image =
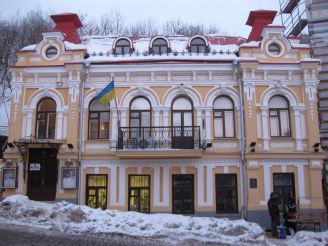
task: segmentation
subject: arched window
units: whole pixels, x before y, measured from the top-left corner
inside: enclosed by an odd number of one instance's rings
[[[110,113],[110,109],[109,105],[104,105],[100,103],[95,99],[90,103],[89,110],[89,123],[88,138],[91,139],[108,139],[109,137],[109,131]]]
[[[234,115],[234,107],[233,102],[229,97],[223,96],[219,96],[214,102],[213,108],[214,126],[214,136],[217,138],[231,138],[235,137]]]
[[[130,54],[131,52],[130,42],[126,39],[121,39],[117,41],[115,45],[115,54],[118,55],[123,55]]]
[[[151,126],[151,105],[148,99],[144,97],[136,97],[131,101],[130,106],[130,138],[147,137],[144,135],[149,135],[150,131],[149,127]],[[140,135],[142,134],[143,136]]]
[[[284,97],[280,96],[275,96],[270,99],[269,103],[270,125],[271,137],[289,137],[291,136],[290,131],[289,110],[289,106],[288,102]]]
[[[153,42],[152,47],[152,53],[155,54],[159,54],[159,55],[168,53],[168,46],[167,41],[162,38],[158,38]]]
[[[54,139],[55,137],[56,115],[56,104],[54,100],[49,98],[45,98],[40,101],[37,108],[37,112],[36,131],[36,138],[41,139]]]
[[[191,41],[190,46],[190,52],[195,53],[205,53],[207,49],[205,40],[201,38],[195,38]]]

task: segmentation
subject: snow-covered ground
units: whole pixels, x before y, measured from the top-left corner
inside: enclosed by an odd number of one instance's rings
[[[46,229],[77,234],[92,235],[111,233],[131,236],[157,239],[169,244],[176,244],[192,240],[194,241],[214,243],[228,245],[264,245],[319,246],[328,245],[328,231],[319,233],[309,232],[298,232],[293,238],[289,237],[287,240],[269,239],[266,238],[264,232],[259,225],[241,220],[235,220],[201,217],[197,217],[167,214],[145,214],[134,212],[123,212],[111,210],[92,209],[86,206],[81,206],[65,202],[61,202],[52,204],[33,201],[29,200],[26,196],[18,195],[14,195],[3,200],[0,204],[0,222],[46,228]]]

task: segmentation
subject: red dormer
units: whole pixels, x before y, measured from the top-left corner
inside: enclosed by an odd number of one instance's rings
[[[58,31],[62,32],[65,38],[65,40],[76,44],[80,44],[82,42],[81,41],[77,32],[78,28],[82,27],[83,26],[77,14],[73,13],[63,13],[61,14],[51,15],[52,20],[54,21],[56,25],[53,31]]]

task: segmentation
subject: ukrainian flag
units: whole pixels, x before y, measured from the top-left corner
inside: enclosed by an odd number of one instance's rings
[[[115,98],[115,94],[114,81],[111,81],[96,97],[97,100],[102,104],[106,104],[110,101]]]

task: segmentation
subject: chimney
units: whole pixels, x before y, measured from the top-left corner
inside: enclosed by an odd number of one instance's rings
[[[58,14],[50,16],[55,23],[56,25],[54,29],[52,30],[62,32],[65,38],[65,40],[76,44],[80,44],[81,42],[77,32],[77,29],[83,26],[77,14],[73,13],[61,13],[63,14]]]
[[[272,23],[275,17],[277,12],[276,11],[262,10],[257,10],[255,11],[251,11],[247,20],[246,24],[252,27],[252,29],[247,40],[247,42],[254,41],[260,41],[262,38],[261,33],[263,29],[263,28]]]

